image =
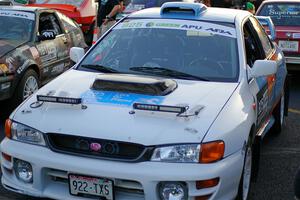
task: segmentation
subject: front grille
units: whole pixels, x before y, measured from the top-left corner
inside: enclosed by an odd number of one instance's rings
[[[116,193],[121,192],[119,193],[124,192],[127,194],[144,195],[144,192],[142,184],[136,181],[130,180],[121,179],[109,178],[113,180],[114,180],[114,189]],[[46,169],[46,173],[48,176],[52,181],[64,184],[68,184],[69,183],[68,178],[68,173],[69,172],[55,169]]]
[[[109,159],[113,160],[136,161],[141,160],[143,156],[147,155],[147,149],[142,145],[137,144],[133,143],[122,142],[109,140],[99,139],[84,137],[75,136],[59,134],[49,133],[47,136],[50,148],[54,151],[62,153],[74,154],[84,156],[99,158]]]

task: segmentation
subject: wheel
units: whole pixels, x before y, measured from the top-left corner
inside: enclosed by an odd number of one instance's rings
[[[286,107],[285,98],[285,94],[283,93],[280,100],[278,104],[275,108],[273,112],[273,117],[274,115],[275,120],[274,124],[271,130],[274,134],[278,134],[281,133],[283,125],[284,125],[285,113],[285,105]]]
[[[252,175],[253,157],[252,146],[249,140],[245,151],[244,165],[243,169],[242,174],[239,185],[238,194],[236,198],[236,200],[247,200],[248,198],[251,186],[252,179]],[[250,138],[249,139],[250,141]]]
[[[24,74],[20,81],[18,86],[17,87],[13,97],[14,105],[15,107],[35,92],[39,89],[39,81],[37,73],[32,69],[28,69]]]

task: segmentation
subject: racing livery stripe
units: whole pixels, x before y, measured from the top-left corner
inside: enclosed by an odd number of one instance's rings
[[[0,16],[4,16],[11,17],[21,18],[31,20],[35,20],[35,14],[33,13],[27,12],[17,11],[1,10],[0,11]]]
[[[236,32],[235,28],[233,28],[221,25],[211,23],[196,21],[179,20],[153,19],[137,19],[133,20],[127,21],[121,23],[117,25],[114,29],[118,29],[147,28],[151,28],[168,29],[185,30],[190,32],[187,32],[188,36],[196,36],[196,35],[192,33],[199,32],[210,34],[213,35],[219,35],[234,38],[236,38]],[[201,34],[198,35],[201,36]]]

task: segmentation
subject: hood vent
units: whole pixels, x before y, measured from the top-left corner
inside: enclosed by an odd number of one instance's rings
[[[177,88],[177,84],[174,80],[168,79],[162,79],[150,77],[119,74],[120,75],[112,74],[104,74],[97,77],[92,85],[91,89],[95,90],[104,91],[112,91],[117,92],[132,93],[148,95],[157,96],[164,96],[171,93]]]

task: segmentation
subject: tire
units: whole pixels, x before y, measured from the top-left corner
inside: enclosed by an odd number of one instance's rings
[[[17,106],[23,101],[39,89],[40,85],[39,83],[39,79],[37,73],[32,69],[28,69],[24,74],[19,83],[14,94],[13,99],[13,105],[16,106]]]
[[[252,145],[250,141],[251,140],[249,137],[249,140],[246,146],[244,161],[244,164],[240,181],[237,195],[236,200],[246,200],[248,199],[251,187],[252,178],[253,172],[253,149]]]
[[[286,95],[283,93],[279,102],[276,106],[273,112],[273,114],[275,121],[273,126],[271,130],[272,133],[276,134],[280,134],[284,125],[285,119],[285,108],[286,104],[285,99],[286,99]]]

